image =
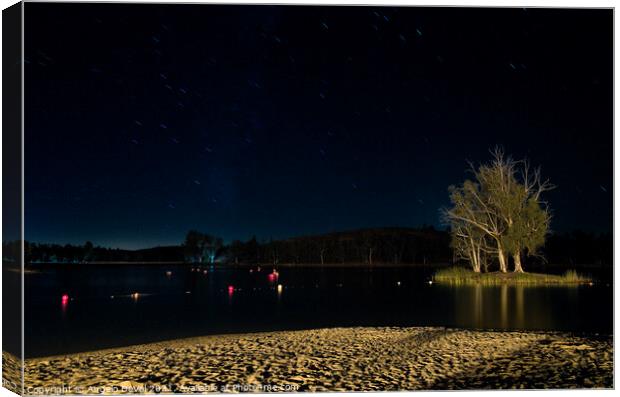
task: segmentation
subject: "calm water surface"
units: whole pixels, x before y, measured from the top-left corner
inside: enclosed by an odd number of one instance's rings
[[[500,329],[553,330],[611,334],[613,325],[613,287],[604,282],[580,287],[465,286],[453,287],[428,283],[433,272],[431,268],[279,268],[277,279],[270,268],[263,269],[208,267],[193,272],[191,266],[152,265],[100,266],[40,265],[41,272],[25,275],[26,358],[83,351],[198,335],[339,326],[444,326],[483,329]]]

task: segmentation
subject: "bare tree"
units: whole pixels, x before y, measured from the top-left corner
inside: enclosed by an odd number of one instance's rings
[[[521,257],[524,251],[532,256],[543,243],[549,227],[550,215],[546,203],[541,200],[542,193],[555,187],[546,180],[542,181],[540,169],[530,170],[529,163],[525,160],[517,161],[505,155],[500,147],[491,151],[493,157],[492,161],[477,168],[470,164],[471,170],[475,177],[475,182],[466,180],[460,188],[450,187],[452,207],[444,212],[444,217],[452,227],[453,247],[459,256],[470,261],[475,272],[481,270],[483,256],[486,264],[486,254],[495,254],[498,259],[500,271],[507,272],[507,256],[512,255],[515,265],[515,272],[523,272]],[[490,248],[489,240],[494,242],[494,247]]]
[[[548,229],[550,218],[546,203],[541,202],[541,194],[555,187],[547,180],[542,181],[540,168],[531,170],[528,160],[518,161],[506,156],[500,147],[492,151],[494,161],[488,166],[481,166],[478,171],[477,177],[488,190],[489,200],[496,213],[506,225],[505,232],[502,238],[502,245],[513,258],[515,266],[514,272],[523,272],[522,260],[522,254],[524,250],[531,254],[535,253],[538,248],[543,245]]]
[[[466,180],[461,187],[450,187],[452,207],[445,211],[445,216],[449,221],[453,229],[462,235],[468,231],[473,232],[480,233],[492,240],[495,244],[495,252],[498,258],[500,271],[507,272],[507,264],[505,252],[502,243],[502,236],[505,231],[505,225],[498,215],[496,210],[489,201],[487,192],[479,184]],[[469,244],[483,243],[477,238],[472,238]],[[476,260],[476,267],[480,266],[480,261]],[[480,259],[480,255],[476,254],[475,257]],[[456,238],[464,238],[457,235]],[[483,245],[479,244],[480,250]]]

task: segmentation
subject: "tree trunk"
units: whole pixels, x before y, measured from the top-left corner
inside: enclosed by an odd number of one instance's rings
[[[498,243],[498,257],[500,270],[502,273],[506,273],[507,271],[506,256],[500,243]]]
[[[480,259],[480,253],[479,249],[474,242],[472,238],[470,238],[471,254],[470,253],[472,263],[473,271],[477,273],[480,273],[481,268]]]
[[[373,249],[371,248],[369,248],[369,255],[368,260],[369,258],[369,264],[372,265],[372,255]]]
[[[472,250],[470,256],[472,264],[472,268],[474,272],[479,273],[480,271],[480,266],[479,259],[476,253],[476,250],[472,248]]]
[[[518,273],[522,273],[524,272],[522,267],[521,258],[520,252],[513,256],[515,267],[514,272]]]

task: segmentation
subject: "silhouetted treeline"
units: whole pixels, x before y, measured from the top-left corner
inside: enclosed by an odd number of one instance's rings
[[[236,263],[265,263],[278,264],[282,263],[303,264],[343,264],[347,263],[378,264],[415,264],[449,262],[452,256],[449,246],[449,234],[444,231],[438,231],[431,227],[425,227],[419,229],[395,228],[368,229],[278,240],[259,243],[255,238],[247,242],[235,241],[226,248],[227,260]]]
[[[157,247],[137,250],[130,250],[116,249],[94,246],[90,241],[81,246],[72,245],[42,244],[31,243],[25,242],[25,254],[27,263],[77,263],[100,262],[156,262],[160,261],[173,262],[183,262],[183,254],[180,246]]]
[[[542,251],[543,255],[548,263],[555,264],[578,265],[613,265],[613,239],[611,234],[607,233],[597,234],[580,231],[575,231],[571,233],[555,234],[548,237]]]
[[[198,244],[199,252],[208,251],[208,255],[188,255],[196,250],[194,239],[189,238],[181,245],[135,250],[115,249],[95,246],[89,242],[82,245],[70,245],[25,243],[26,263],[71,263],[108,262],[191,262],[243,264],[376,264],[445,264],[453,262],[453,253],[451,249],[449,232],[436,230],[431,227],[417,228],[387,228],[367,229],[277,240],[258,241],[255,237],[245,242],[235,241],[227,245],[221,244],[221,240],[214,237],[204,241],[214,241],[218,244]],[[554,264],[570,266],[590,265],[607,266],[613,264],[613,240],[611,234],[597,234],[578,232],[549,235],[542,251],[544,259],[529,257],[526,262],[533,265]],[[3,242],[3,257],[5,265],[10,263],[20,250],[20,242]],[[203,236],[194,231],[191,236]]]
[[[255,237],[246,242],[234,241],[226,246],[221,243],[221,239],[193,231],[189,232],[184,245],[137,250],[114,249],[95,246],[90,242],[80,245],[70,245],[25,243],[26,262],[31,263],[78,263],[101,262],[154,262],[158,261],[253,264],[260,263],[279,264],[283,263],[304,264],[324,264],[355,263],[378,264],[448,263],[451,258],[448,232],[438,231],[431,227],[424,227],[419,229],[395,228],[369,229],[277,240],[258,241]],[[203,243],[203,240],[208,242],[212,240],[216,243]]]
[[[2,251],[3,267],[17,269],[21,269],[21,254],[20,256],[21,249],[21,245],[20,241],[11,241],[9,242],[3,242]]]

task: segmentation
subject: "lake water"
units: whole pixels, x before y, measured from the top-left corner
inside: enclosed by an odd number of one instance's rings
[[[568,287],[470,286],[451,287],[429,283],[433,268],[278,268],[278,276],[270,275],[272,269],[207,267],[194,272],[189,265],[38,265],[41,272],[25,275],[25,353],[27,358],[83,351],[199,335],[340,326],[442,326],[485,329],[555,330],[611,334],[613,327],[613,287],[604,281],[591,286]]]

